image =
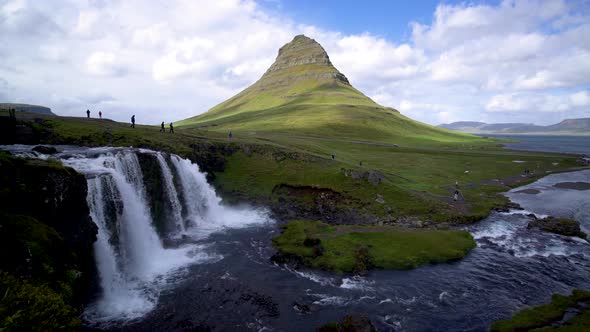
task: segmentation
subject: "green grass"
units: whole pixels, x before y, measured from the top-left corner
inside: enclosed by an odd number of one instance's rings
[[[43,283],[37,283],[21,280],[5,273],[0,272],[0,293],[2,296],[0,299],[0,331],[74,331],[79,329],[81,324],[77,311],[64,300],[64,297]]]
[[[590,328],[590,309],[587,304],[590,300],[590,292],[582,290],[574,290],[571,296],[565,296],[557,294],[553,295],[551,303],[538,306],[520,311],[509,320],[495,322],[491,327],[491,332],[526,331],[588,331]],[[568,309],[578,307],[581,312],[565,322],[563,326],[555,327],[551,327],[552,323],[560,321]],[[579,307],[580,303],[586,303],[586,306]]]
[[[283,253],[299,256],[307,266],[339,272],[357,272],[370,267],[385,269],[409,269],[428,264],[446,262],[462,258],[477,245],[467,231],[451,230],[415,229],[398,227],[378,226],[332,226],[316,221],[299,220],[290,222],[283,227],[283,233],[273,239],[273,246]],[[319,244],[314,243],[315,239],[319,240]]]
[[[45,117],[19,112],[19,119],[31,124],[42,137],[45,143],[74,144],[90,146],[133,146],[161,150],[201,160],[214,150],[219,160],[223,160],[223,171],[216,169],[215,186],[228,198],[241,199],[263,203],[276,203],[281,197],[274,190],[282,185],[305,186],[331,190],[351,199],[336,206],[344,208],[350,203],[362,214],[370,214],[392,220],[408,217],[433,222],[468,222],[484,218],[492,207],[506,203],[506,198],[499,194],[518,184],[532,181],[548,171],[558,171],[570,169],[576,166],[575,156],[549,153],[507,151],[499,148],[497,140],[479,138],[475,141],[423,141],[405,138],[407,145],[397,145],[364,139],[294,135],[277,130],[263,133],[236,133],[232,142],[228,142],[226,134],[210,128],[198,129],[189,126],[176,129],[176,134],[160,134],[157,126],[138,126],[134,129],[125,123],[94,119],[55,117]],[[352,169],[360,172],[375,171],[384,176],[384,181],[377,186],[345,176],[340,169]],[[460,204],[453,204],[451,197],[457,179],[465,201]],[[535,171],[539,176],[532,178],[519,177],[525,167]],[[296,198],[301,205],[313,203],[313,197]],[[512,176],[517,177],[503,185],[495,180]],[[386,202],[382,204],[374,201],[379,194]],[[336,155],[336,161],[329,157],[333,151]],[[513,163],[516,159],[526,163]],[[32,121],[39,118],[44,121]]]

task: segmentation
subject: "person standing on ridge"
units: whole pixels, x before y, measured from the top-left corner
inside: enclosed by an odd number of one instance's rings
[[[163,121],[162,120],[160,132],[162,133],[163,131],[165,134],[165,122]]]
[[[102,111],[99,111],[99,119],[102,119]]]
[[[86,114],[87,114],[87,118],[90,118],[90,111],[91,110],[87,109]]]
[[[135,115],[132,115],[131,120],[131,128],[135,128]]]
[[[169,133],[174,133],[174,129],[172,121],[169,126],[170,128]]]
[[[231,141],[231,140],[233,136],[231,131],[230,129],[228,136],[229,140]]]
[[[459,191],[460,190],[455,190],[453,197],[455,202],[456,202],[461,194]]]

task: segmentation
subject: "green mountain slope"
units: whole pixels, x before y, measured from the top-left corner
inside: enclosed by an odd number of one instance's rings
[[[201,115],[181,121],[176,125],[205,128],[216,131],[271,133],[370,140],[393,143],[421,143],[425,141],[450,142],[480,140],[475,137],[450,131],[421,123],[407,118],[394,109],[379,105],[356,89],[350,84],[347,78],[334,67],[322,46],[314,40],[300,34],[281,48],[275,62],[258,81],[238,94]]]

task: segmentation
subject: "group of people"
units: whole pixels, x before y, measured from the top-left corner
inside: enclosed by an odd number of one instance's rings
[[[91,111],[88,109],[87,108],[86,115],[87,113],[87,118],[90,118]],[[98,112],[99,116],[99,119],[102,119],[102,111],[100,111]]]
[[[135,115],[132,115],[131,119],[131,123],[130,127],[133,128],[135,128]],[[174,133],[174,127],[172,121],[169,125],[169,133]],[[160,132],[166,132],[165,127],[165,122],[163,121],[162,120]],[[91,111],[88,109],[87,108],[86,115],[87,113],[87,118],[90,118]],[[103,112],[99,111],[99,118],[102,119],[102,113]],[[231,138],[231,131],[230,133],[230,140]]]
[[[12,120],[16,120],[16,109],[12,108],[9,108],[8,110],[9,114],[9,118]]]
[[[165,122],[163,121],[162,120],[160,132],[163,133],[165,133],[166,132],[165,127]],[[174,127],[172,121],[169,125],[169,133],[174,133]]]
[[[523,174],[526,176],[530,176],[534,174],[528,169],[525,169]]]

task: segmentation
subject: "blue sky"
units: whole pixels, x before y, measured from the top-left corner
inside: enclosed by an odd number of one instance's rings
[[[407,1],[341,1],[331,0],[315,1],[311,0],[291,1],[277,1],[269,0],[261,3],[264,7],[287,15],[296,21],[304,24],[320,26],[329,30],[339,31],[345,34],[359,34],[368,32],[391,40],[402,41],[408,40],[411,36],[411,29],[408,23],[412,21],[427,23],[431,21],[434,11],[440,2],[433,0]]]
[[[373,1],[195,0],[57,1],[0,0],[0,100],[47,105],[60,115],[82,115],[87,108],[113,119],[126,121],[135,113],[138,122],[155,124],[187,118],[204,112],[255,82],[273,62],[280,47],[302,33],[320,42],[329,54],[334,65],[361,91],[381,104],[392,107],[415,119],[432,124],[464,120],[491,122],[519,122],[551,124],[566,118],[590,117],[590,3],[586,0],[422,1]]]

